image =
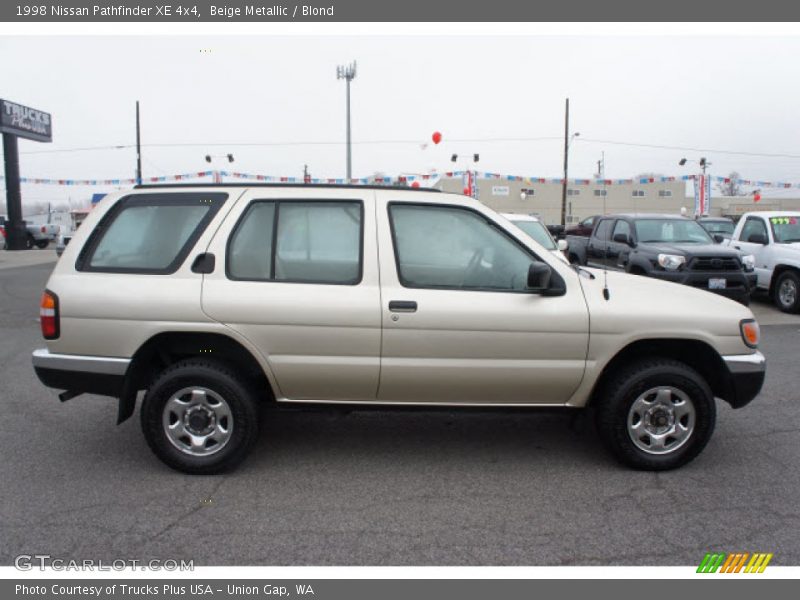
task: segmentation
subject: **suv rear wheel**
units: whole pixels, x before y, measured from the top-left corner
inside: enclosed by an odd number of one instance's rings
[[[597,429],[604,443],[619,461],[633,468],[658,471],[672,469],[688,463],[702,451],[712,435],[716,417],[715,401],[709,386],[698,373],[683,363],[669,359],[646,359],[638,362],[616,373],[607,386],[596,415]]]
[[[212,361],[189,359],[174,364],[161,373],[147,392],[141,410],[141,424],[148,445],[163,462],[174,469],[192,474],[211,474],[232,469],[246,457],[258,437],[257,394],[226,366]]]

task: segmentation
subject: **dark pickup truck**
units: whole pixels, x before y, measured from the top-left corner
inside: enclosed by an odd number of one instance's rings
[[[708,290],[747,304],[756,284],[753,256],[745,255],[731,248],[717,245],[705,229],[693,220],[673,215],[608,215],[598,220],[590,237],[568,236],[570,262],[586,266],[613,269],[670,281]]]

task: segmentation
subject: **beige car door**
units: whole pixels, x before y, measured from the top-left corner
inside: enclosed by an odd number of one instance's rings
[[[216,269],[204,278],[202,308],[211,317],[245,337],[266,358],[276,381],[278,400],[374,401],[378,384],[381,322],[373,191],[352,189],[309,189],[287,188],[254,188],[248,191],[214,237],[208,251],[216,256]]]
[[[580,383],[584,372],[588,340],[588,311],[576,272],[521,234],[518,239],[493,220],[492,212],[475,203],[454,204],[436,200],[436,195],[420,195],[421,202],[393,202],[388,191],[377,200],[380,253],[383,331],[379,401],[394,403],[430,403],[478,405],[565,404]],[[536,258],[549,264],[566,283],[566,294],[549,298],[526,290],[528,265]]]

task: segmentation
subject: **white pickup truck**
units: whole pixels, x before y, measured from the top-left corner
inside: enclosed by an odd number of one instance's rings
[[[757,274],[757,288],[768,292],[776,304],[783,312],[800,313],[800,212],[782,211],[778,212],[747,212],[739,221],[730,240],[722,241],[745,254],[752,254],[755,259],[755,270]]]

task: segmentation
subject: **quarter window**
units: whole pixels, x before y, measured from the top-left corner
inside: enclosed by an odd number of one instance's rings
[[[176,272],[208,224],[227,198],[227,194],[218,193],[204,194],[172,194],[139,194],[123,198],[101,219],[79,256],[76,266],[78,270],[108,272],[155,274],[166,274]]]
[[[233,279],[355,285],[361,278],[362,204],[355,201],[256,201],[248,209],[232,235],[228,250],[227,273]]]
[[[478,213],[462,208],[431,205],[393,204],[389,208],[399,277],[404,286],[411,287],[503,291],[522,291],[526,289],[528,267],[534,259],[524,248]]]

